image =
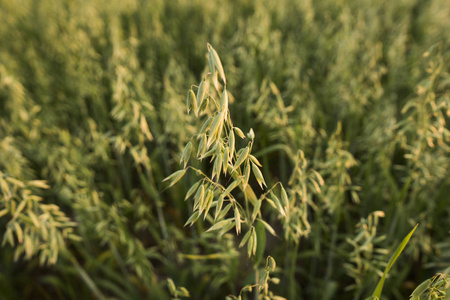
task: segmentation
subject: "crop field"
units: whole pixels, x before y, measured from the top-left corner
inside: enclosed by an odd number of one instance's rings
[[[0,0],[0,299],[122,299],[333,300],[381,299],[450,300],[450,1],[446,0],[276,0],[147,0]]]

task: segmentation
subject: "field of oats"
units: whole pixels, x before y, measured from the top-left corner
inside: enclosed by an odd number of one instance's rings
[[[250,299],[351,300],[364,299],[450,299],[450,3],[446,0],[369,1],[365,0],[235,0],[231,1],[179,0],[71,0],[0,0],[0,299]]]

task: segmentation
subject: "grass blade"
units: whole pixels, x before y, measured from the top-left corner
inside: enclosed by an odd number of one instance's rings
[[[395,252],[390,259],[382,276],[379,282],[372,295],[372,298],[367,298],[370,299],[379,299],[383,288],[386,277],[391,268],[409,241],[412,235],[418,226],[418,223],[411,231],[403,240],[396,250]]]

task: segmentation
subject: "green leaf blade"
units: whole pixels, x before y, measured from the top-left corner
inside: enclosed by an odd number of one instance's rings
[[[396,250],[390,259],[382,276],[382,277],[379,282],[372,295],[372,297],[380,298],[386,277],[391,268],[399,256],[406,246],[414,232],[418,226],[420,224],[417,224],[403,240],[397,248]]]

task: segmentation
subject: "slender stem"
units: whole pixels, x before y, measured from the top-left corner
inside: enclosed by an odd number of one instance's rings
[[[255,282],[256,286],[254,296],[254,300],[258,300],[259,296],[260,283],[259,272],[258,268],[255,264],[254,270],[255,268]]]
[[[78,262],[74,256],[69,252],[65,250],[65,254],[69,259],[72,263],[79,274],[81,278],[86,284],[91,291],[97,298],[101,300],[105,300],[106,298],[101,292],[88,274]]]
[[[333,230],[331,239],[331,243],[327,259],[327,265],[325,278],[324,282],[326,283],[329,282],[332,274],[333,268],[333,263],[334,253],[336,245],[337,239],[337,234],[339,222],[339,215],[337,215],[335,219],[335,223],[333,227]],[[324,295],[323,300],[325,296],[325,292]]]
[[[286,266],[290,266],[288,268],[288,289],[289,299],[296,299],[296,295],[295,294],[296,290],[296,286],[298,285],[295,280],[295,273],[297,257],[299,245],[299,243],[295,243],[294,248],[292,252],[289,251],[289,246],[287,249],[286,261],[285,262]]]

